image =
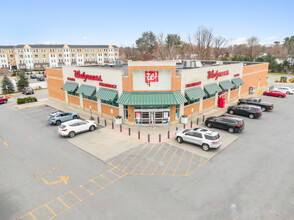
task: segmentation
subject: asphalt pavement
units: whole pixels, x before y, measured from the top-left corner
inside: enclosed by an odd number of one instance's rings
[[[0,219],[35,219],[169,219],[293,219],[294,191],[294,169],[293,152],[294,141],[291,135],[293,119],[294,96],[287,96],[286,98],[262,97],[263,100],[274,102],[275,106],[273,112],[264,112],[261,118],[257,119],[244,118],[246,127],[237,140],[210,160],[202,161],[200,157],[195,158],[195,163],[191,159],[194,172],[189,175],[173,175],[179,173],[187,173],[186,169],[189,165],[188,160],[193,156],[182,153],[175,155],[176,148],[171,145],[172,152],[168,151],[168,145],[150,145],[150,150],[143,152],[141,158],[136,156],[144,146],[135,146],[133,152],[129,151],[114,158],[105,163],[71,144],[68,140],[57,135],[57,127],[47,125],[46,116],[55,109],[43,106],[20,110],[14,108],[14,104],[11,100],[5,105],[0,105],[1,122],[0,131],[0,205]],[[157,173],[170,173],[171,175],[143,175],[152,173],[156,167],[164,172],[164,167],[168,167],[165,172]],[[163,157],[166,149],[168,159],[156,160],[157,156]],[[186,168],[181,168],[181,160]]]

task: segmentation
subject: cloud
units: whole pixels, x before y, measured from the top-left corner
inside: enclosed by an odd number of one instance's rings
[[[83,36],[82,38],[83,40],[87,40],[89,38],[87,36]]]
[[[241,38],[238,38],[234,40],[233,39],[233,44],[242,44],[246,43],[247,39],[248,38],[243,37],[239,37]]]
[[[262,39],[265,41],[269,41],[278,39],[278,37],[276,36],[272,36]]]
[[[260,44],[267,46],[269,46],[273,44],[273,42],[278,40],[278,37],[276,36],[271,36],[269,37],[263,38],[260,42]]]

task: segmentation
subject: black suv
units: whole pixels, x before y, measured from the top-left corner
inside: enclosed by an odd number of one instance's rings
[[[222,115],[224,116],[214,117],[210,117],[206,119],[205,124],[207,127],[212,128],[212,127],[219,128],[225,130],[226,130],[231,133],[237,132],[241,132],[245,128],[245,124],[243,120],[240,118],[233,117]]]
[[[239,99],[238,104],[238,105],[241,104],[249,104],[251,105],[260,106],[262,111],[269,111],[273,109],[274,108],[274,104],[272,103],[266,102],[262,102],[261,98],[253,97],[255,98],[243,99]]]
[[[250,118],[251,119],[260,117],[262,114],[262,112],[261,107],[252,105],[246,105],[242,104],[237,106],[232,106],[228,107],[227,113],[228,112],[230,114],[234,114],[246,116]]]
[[[34,90],[30,87],[24,87],[22,90],[22,94],[26,94],[24,95],[30,94],[34,94]]]

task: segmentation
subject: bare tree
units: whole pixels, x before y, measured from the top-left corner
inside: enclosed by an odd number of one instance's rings
[[[254,59],[258,56],[260,51],[261,51],[261,45],[259,44],[259,40],[258,38],[253,36],[254,37],[252,37],[248,39],[247,40],[248,52],[248,56]]]
[[[214,51],[214,55],[215,59],[219,59],[220,56],[226,52],[224,49],[226,45],[227,41],[226,39],[221,36],[217,36],[219,37],[214,37],[213,42]]]
[[[194,42],[195,40],[198,56],[199,59],[210,59],[211,57],[211,52],[213,44],[213,33],[212,29],[208,29],[202,26],[200,26],[196,32],[194,34]]]

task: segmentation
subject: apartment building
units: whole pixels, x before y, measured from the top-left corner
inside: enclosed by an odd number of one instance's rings
[[[75,65],[81,66],[88,65],[110,63],[114,61],[119,59],[119,48],[114,45],[75,45],[59,44],[55,45],[35,44],[24,44],[26,45],[6,46],[0,46],[0,68],[4,68],[29,69],[43,69],[47,67],[60,67],[64,65],[68,66]]]

